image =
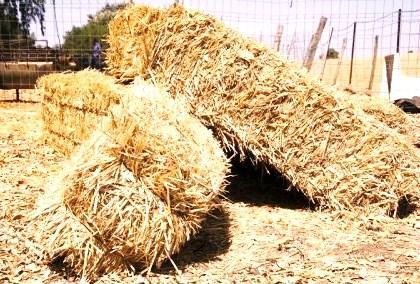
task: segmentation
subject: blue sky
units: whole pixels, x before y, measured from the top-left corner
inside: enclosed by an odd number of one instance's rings
[[[284,25],[284,32],[280,51],[291,59],[301,60],[321,16],[326,16],[328,21],[317,53],[325,52],[330,31],[334,28],[331,46],[339,50],[344,37],[348,39],[348,46],[351,46],[353,22],[357,21],[356,46],[356,56],[371,56],[374,36],[379,35],[380,44],[379,49],[382,54],[394,52],[396,46],[398,9],[402,8],[402,26],[401,53],[409,50],[420,51],[420,1],[414,0],[252,0],[180,0],[188,8],[201,10],[222,20],[229,26],[239,31],[245,35],[261,41],[268,46],[273,46],[276,31],[279,24]],[[58,36],[61,41],[66,32],[74,26],[79,26],[87,23],[87,14],[94,14],[107,3],[111,4],[125,2],[114,0],[56,0],[58,35],[55,28],[54,11],[51,0],[47,0],[46,13],[46,35],[42,36],[37,26],[33,25],[32,29],[38,39],[47,39],[50,46],[58,44]],[[174,1],[168,0],[139,0],[134,3],[153,5],[161,7],[171,5]],[[347,48],[346,57],[350,52],[350,48]]]

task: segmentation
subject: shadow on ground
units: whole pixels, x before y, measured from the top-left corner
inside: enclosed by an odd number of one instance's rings
[[[309,210],[315,206],[300,192],[291,186],[288,180],[276,173],[269,174],[260,167],[254,165],[248,160],[240,162],[237,158],[232,161],[231,175],[225,196],[228,203],[243,203],[253,206],[265,206],[278,207],[290,209]],[[227,209],[219,208],[209,214],[198,234],[188,241],[179,253],[173,256],[172,259],[178,269],[182,270],[195,263],[205,263],[216,260],[228,251],[231,243],[229,211]],[[169,259],[159,268],[154,268],[153,272],[159,274],[174,274],[176,271]],[[62,261],[58,260],[56,267],[64,274],[71,275],[62,265]]]
[[[181,270],[193,263],[202,263],[211,261],[217,259],[219,255],[222,255],[228,251],[230,244],[230,234],[229,230],[230,224],[230,220],[228,211],[221,208],[212,212],[204,222],[200,230],[199,234],[186,243],[181,252],[173,256],[172,259],[180,270]],[[154,273],[170,273],[175,272],[174,266],[167,260],[160,269],[155,269]]]
[[[291,186],[290,182],[282,176],[276,173],[268,173],[258,166],[253,165],[250,160],[240,161],[234,158],[232,161],[231,175],[225,196],[227,202],[232,203],[240,202],[254,206],[267,206],[291,209],[310,210],[316,206],[299,191]],[[199,234],[186,244],[179,254],[175,255],[172,259],[180,270],[184,269],[191,264],[208,262],[217,258],[228,251],[230,244],[230,238],[229,229],[230,223],[228,211],[220,209],[209,216],[209,218],[204,222]],[[159,269],[155,269],[154,273],[172,273],[176,272],[169,260]]]
[[[226,198],[232,202],[241,202],[256,206],[268,206],[285,208],[290,209],[315,209],[315,204],[308,199],[304,194],[292,186],[288,180],[275,171],[268,172],[261,166],[252,164],[250,160],[240,161],[235,158],[232,162],[232,176],[229,180],[230,184],[227,189]]]

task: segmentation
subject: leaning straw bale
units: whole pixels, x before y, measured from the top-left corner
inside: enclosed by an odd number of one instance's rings
[[[108,117],[102,122],[99,130],[87,141],[80,146],[56,183],[56,191],[62,190],[59,196],[61,206],[44,206],[40,215],[47,219],[46,229],[42,234],[49,236],[47,252],[50,259],[62,258],[80,274],[91,281],[101,274],[123,269],[143,268],[149,270],[154,265],[158,266],[173,254],[178,252],[186,241],[199,230],[201,222],[212,209],[218,205],[218,198],[225,186],[225,177],[228,172],[227,161],[219,145],[210,132],[198,120],[187,113],[183,104],[172,99],[167,94],[142,81],[127,89],[127,94],[121,98],[120,104],[110,108]],[[67,217],[68,225],[54,226],[55,214],[62,214],[62,207],[82,225],[70,225],[75,220]]]
[[[69,156],[78,145],[90,137],[90,136],[96,128],[98,123],[107,112],[110,106],[118,104],[121,97],[124,93],[124,87],[116,84],[114,79],[99,72],[94,70],[86,70],[76,73],[60,73],[47,75],[40,78],[37,83],[37,91],[42,97],[42,117],[44,124],[44,129],[43,136],[46,143],[50,145],[58,151]]]
[[[379,96],[371,96],[360,93],[353,93],[349,95],[348,93],[341,94],[337,93],[336,95],[337,99],[341,99],[341,104],[349,103],[351,108],[355,108],[355,111],[362,110],[366,114],[370,116],[389,127],[396,130],[399,133],[406,136],[414,143],[420,139],[420,133],[413,132],[415,122],[403,111],[398,107]]]
[[[165,10],[131,7],[118,14],[115,21],[110,22],[107,58],[110,73],[125,79],[138,75],[144,75],[144,69],[148,67],[151,78],[169,89],[171,94],[185,97],[190,104],[190,111],[215,132],[225,149],[236,151],[243,157],[247,155],[284,175],[309,198],[322,208],[372,210],[396,214],[399,200],[408,198],[413,205],[418,205],[420,177],[420,158],[407,136],[400,135],[385,125],[376,125],[377,120],[339,99],[335,91],[309,76],[307,72],[289,63],[273,51],[229,29],[216,19],[198,12],[190,12],[177,5]],[[151,54],[142,54],[143,46],[149,44],[146,50],[152,50]],[[128,55],[121,59],[114,56],[117,52]]]

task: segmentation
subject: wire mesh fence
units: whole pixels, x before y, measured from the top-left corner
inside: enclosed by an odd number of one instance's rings
[[[37,77],[46,73],[68,70],[77,70],[89,67],[104,68],[103,55],[106,49],[107,24],[117,10],[130,3],[142,4],[165,7],[178,2],[188,8],[199,10],[212,15],[221,20],[228,26],[238,31],[247,37],[252,38],[275,50],[288,59],[302,65],[307,58],[313,56],[310,73],[329,84],[350,85],[358,89],[370,89],[374,94],[382,91],[385,72],[384,56],[399,52],[401,60],[400,71],[402,75],[412,78],[420,77],[420,2],[415,0],[315,0],[148,0],[128,1],[106,0],[48,0],[42,1],[0,0],[0,89],[13,89],[32,88]],[[322,17],[327,19],[321,34],[315,34]],[[372,73],[375,45],[376,41],[377,59],[374,72]],[[418,83],[410,87],[420,92]],[[314,37],[319,39],[314,50]]]

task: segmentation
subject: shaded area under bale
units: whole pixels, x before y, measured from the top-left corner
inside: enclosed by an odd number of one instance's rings
[[[232,202],[242,202],[256,206],[263,206],[280,207],[290,209],[312,210],[317,206],[301,192],[295,189],[287,178],[275,171],[267,171],[262,165],[256,165],[249,159],[241,160],[237,157],[231,160],[231,174],[228,180],[229,183],[225,197]]]

